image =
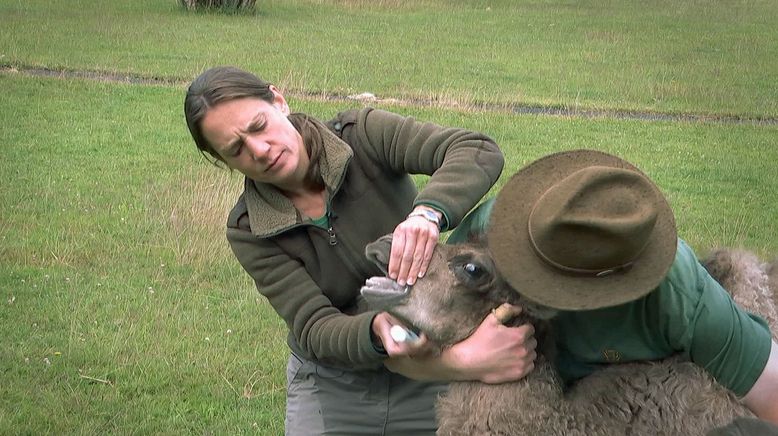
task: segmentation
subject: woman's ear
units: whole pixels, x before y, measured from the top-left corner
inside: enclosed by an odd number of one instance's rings
[[[274,85],[270,85],[269,88],[273,94],[273,100],[272,104],[282,112],[283,114],[288,116],[290,114],[290,110],[288,105],[282,93]]]

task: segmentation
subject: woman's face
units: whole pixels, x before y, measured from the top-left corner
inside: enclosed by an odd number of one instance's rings
[[[288,120],[289,108],[280,93],[272,87],[276,97],[272,103],[255,98],[243,98],[220,103],[208,110],[201,123],[201,128],[203,136],[229,167],[237,170],[257,182],[273,184],[284,190],[295,190],[301,188],[308,168],[308,158],[301,135]]]

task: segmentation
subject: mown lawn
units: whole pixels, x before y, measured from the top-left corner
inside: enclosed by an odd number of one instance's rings
[[[0,433],[242,433],[281,434],[284,398],[285,328],[232,259],[222,235],[225,212],[239,193],[240,178],[205,164],[190,144],[181,115],[182,88],[119,85],[76,80],[40,79],[2,73],[0,84],[7,91],[0,112],[3,120],[14,120],[0,131],[0,171],[7,182],[0,191],[0,257],[2,300],[0,307],[0,365],[5,380],[0,386]],[[417,117],[490,132],[503,147],[509,162],[500,184],[521,165],[555,150],[589,147],[618,153],[637,163],[661,184],[675,208],[681,233],[701,252],[718,245],[741,245],[765,254],[778,253],[778,236],[774,222],[778,206],[772,199],[778,189],[776,129],[765,127],[577,119],[400,108],[388,108]],[[292,106],[321,117],[331,116],[344,106],[310,101],[294,101]]]
[[[778,68],[778,11],[773,0],[708,2],[666,0],[643,2],[592,0],[587,1],[443,0],[270,0],[257,2],[257,14],[220,16],[185,13],[174,0],[136,0],[129,2],[82,0],[65,2],[0,0],[3,31],[0,37],[0,65],[112,71],[188,80],[207,66],[231,63],[254,71],[290,90],[347,94],[370,92],[383,97],[428,98],[441,101],[520,103],[582,108],[602,108],[778,117],[778,89],[775,79]]]

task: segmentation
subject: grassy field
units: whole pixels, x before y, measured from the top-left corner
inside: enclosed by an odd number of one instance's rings
[[[257,14],[248,16],[216,16],[179,11],[174,0],[136,0],[129,2],[82,0],[65,2],[0,0],[3,31],[0,40],[0,65],[112,71],[167,78],[190,79],[208,65],[235,64],[260,73],[288,89],[343,94],[370,92],[383,97],[423,98],[446,101],[518,103],[573,107],[726,114],[778,117],[778,87],[774,81],[778,65],[778,11],[773,0],[707,2],[674,0],[641,2],[594,0],[585,1],[445,0],[270,0],[258,2]]]
[[[0,303],[0,434],[283,434],[285,327],[233,259],[224,239],[225,214],[240,192],[240,176],[207,165],[192,146],[182,116],[183,87],[135,85],[30,76],[0,71],[0,178]],[[629,4],[618,2],[446,2],[427,0],[261,2],[257,16],[184,15],[172,1],[106,2],[1,1],[0,63],[7,65],[126,72],[152,77],[189,79],[206,66],[228,62],[261,71],[296,91],[334,93],[372,91],[388,95],[431,96],[467,102],[487,100],[561,105],[776,116],[776,48],[775,12],[764,2],[702,4],[691,2]],[[521,166],[549,152],[586,147],[617,153],[636,163],[660,184],[675,210],[681,234],[701,253],[720,245],[747,247],[765,256],[778,255],[778,163],[778,125],[666,122],[538,116],[455,109],[381,106],[411,116],[488,132],[503,147],[508,163],[496,190]],[[293,98],[292,107],[324,119],[358,103]],[[595,51],[615,62],[588,62],[571,54]],[[257,46],[256,40],[283,44],[284,50]],[[695,51],[695,47],[720,47],[718,52]],[[657,88],[663,70],[669,88]]]

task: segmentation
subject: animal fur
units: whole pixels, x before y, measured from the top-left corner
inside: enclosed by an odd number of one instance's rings
[[[772,332],[778,332],[778,316],[776,316],[776,294],[772,291],[778,288],[778,261],[771,265],[764,263],[754,254],[745,250],[719,249],[712,252],[702,263],[711,275],[730,293],[737,304],[750,312],[762,315],[768,322]]]
[[[740,416],[753,416],[730,392],[719,385],[699,366],[674,357],[658,362],[630,363],[610,366],[579,381],[568,392],[563,392],[561,381],[550,362],[548,342],[543,338],[547,321],[555,312],[525,299],[502,280],[484,248],[476,244],[438,246],[426,276],[410,289],[395,290],[382,294],[378,300],[363,290],[368,301],[422,331],[444,347],[456,343],[470,335],[491,309],[505,302],[522,305],[524,310],[514,325],[529,321],[535,323],[539,346],[535,369],[521,381],[494,385],[477,382],[452,382],[448,392],[437,403],[438,435],[700,435],[715,427],[725,425]],[[775,322],[775,301],[770,286],[778,283],[778,265],[766,266],[749,252],[719,250],[704,262],[714,277],[726,285],[739,303]],[[391,239],[382,239],[368,246],[368,254],[379,266],[388,262],[388,249]]]

